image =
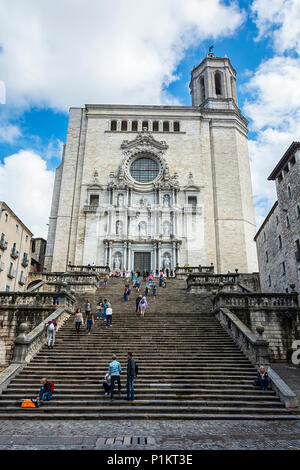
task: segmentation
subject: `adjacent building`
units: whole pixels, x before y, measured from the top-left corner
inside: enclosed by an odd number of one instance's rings
[[[31,245],[31,271],[34,272],[43,272],[44,266],[45,257],[46,249],[46,245],[47,243],[45,239],[41,238],[32,238]]]
[[[261,284],[262,292],[291,292],[291,285],[295,285],[296,290],[300,293],[300,142],[293,142],[274,169],[268,179],[276,182],[277,199],[255,237],[257,248]]]
[[[30,257],[32,233],[10,208],[5,202],[0,201],[0,291],[12,291],[25,290],[28,275],[30,267]]]
[[[253,239],[256,232],[248,151],[247,121],[238,107],[236,88],[236,72],[227,56],[218,58],[211,52],[192,71],[190,85],[192,106],[112,105],[88,104],[83,108],[70,108],[68,131],[61,165],[57,168],[50,216],[45,265],[48,271],[64,272],[68,265],[107,265],[113,270],[147,271],[189,264],[194,266],[214,264],[217,272],[234,271],[237,267],[241,273],[257,271],[257,254]]]

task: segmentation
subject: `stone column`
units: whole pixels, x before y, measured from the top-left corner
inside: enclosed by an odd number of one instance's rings
[[[153,246],[154,260],[153,258],[154,263],[153,272],[154,270],[154,274],[157,268],[157,244],[158,243],[154,242]]]
[[[176,242],[173,242],[172,245],[173,259],[172,268],[175,272],[176,264]]]
[[[132,267],[132,253],[131,242],[128,242],[128,270],[131,271]]]
[[[127,242],[124,242],[123,247],[123,269],[126,270],[127,262]]]
[[[108,242],[105,242],[105,252],[104,261],[104,265],[108,265]]]
[[[162,268],[161,263],[161,249],[162,245],[160,241],[158,244],[158,269],[160,270]]]
[[[111,270],[113,269],[112,262],[112,247],[113,243],[111,242],[109,242],[109,259],[108,264]]]

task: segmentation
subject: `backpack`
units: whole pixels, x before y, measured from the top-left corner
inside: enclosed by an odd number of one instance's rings
[[[54,383],[52,380],[50,383],[50,388],[51,392],[54,392]]]
[[[139,369],[138,365],[139,364],[135,363],[135,375],[138,375]]]
[[[21,406],[23,408],[32,408],[36,407],[36,405],[34,401],[30,399],[24,399],[23,401],[22,399]]]
[[[51,322],[48,327],[50,331],[53,331],[55,328],[53,323]]]

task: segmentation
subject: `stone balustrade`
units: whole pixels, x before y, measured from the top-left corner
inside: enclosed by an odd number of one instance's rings
[[[19,307],[44,307],[53,306],[57,305],[57,293],[51,292],[0,292],[0,306],[6,307],[10,306]],[[66,306],[72,309],[75,302],[75,297],[68,292],[64,291],[59,291],[59,305]]]
[[[298,308],[298,295],[296,292],[292,293],[280,293],[276,294],[270,293],[247,293],[247,294],[239,292],[225,292],[219,291],[213,300],[213,304],[214,310],[222,307],[233,308],[254,308],[252,307],[261,308],[265,307],[268,308],[278,307],[287,308]]]
[[[81,265],[75,266],[77,265],[68,265],[67,267],[67,271],[70,272],[79,272],[96,273],[100,274],[109,275],[110,271],[110,268],[107,266],[103,266]]]
[[[15,338],[11,364],[0,372],[0,394],[4,391],[10,382],[34,356],[46,342],[46,324],[51,320],[55,320],[57,323],[57,329],[59,329],[73,311],[67,306],[59,306],[58,308],[28,333],[27,333],[29,326],[27,323],[20,323],[18,336]]]
[[[270,360],[269,351],[269,342],[253,333],[236,315],[226,308],[220,308],[217,312],[216,316],[222,326],[233,340],[253,364],[259,369],[259,365],[269,366],[267,370],[269,375],[272,387],[280,398],[287,408],[298,407],[298,400],[295,394],[279,376],[269,365]]]

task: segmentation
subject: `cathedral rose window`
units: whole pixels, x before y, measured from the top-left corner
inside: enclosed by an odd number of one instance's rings
[[[136,160],[131,164],[130,169],[130,173],[133,178],[137,181],[143,183],[147,183],[152,181],[158,176],[159,172],[159,166],[157,162],[150,158],[146,157],[141,157]]]

